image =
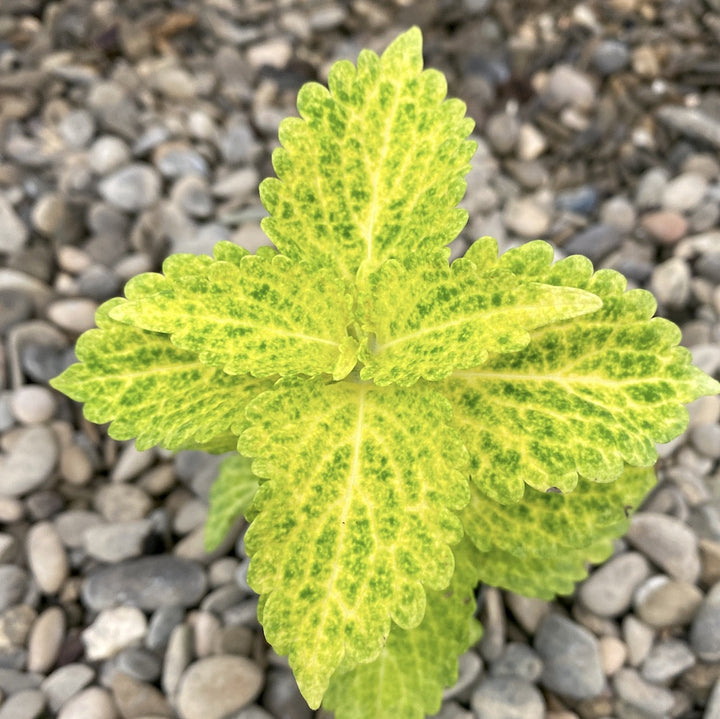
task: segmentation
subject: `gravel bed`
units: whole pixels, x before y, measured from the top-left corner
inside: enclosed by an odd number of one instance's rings
[[[508,0],[349,0],[342,2],[187,0],[1,0],[0,5],[0,643],[0,719],[273,719],[311,718],[285,662],[267,647],[256,620],[256,599],[247,585],[241,527],[211,556],[202,551],[202,524],[218,459],[193,452],[138,451],[84,420],[77,406],[46,386],[71,361],[76,336],[93,325],[94,310],[137,273],[157,269],[170,252],[208,252],[218,240],[231,240],[252,250],[265,244],[256,184],[268,174],[279,121],[294,110],[295,93],[304,81],[325,79],[331,62],[367,47],[379,49],[412,23],[422,26],[428,63],[448,74],[451,94],[466,100],[479,143],[464,204],[472,219],[452,250],[458,257],[473,238],[491,233],[504,249],[540,236],[556,244],[558,257],[577,252],[627,275],[631,286],[649,288],[658,299],[659,313],[678,323],[697,364],[715,377],[720,373],[720,2],[714,0],[603,0],[513,3]],[[701,719],[720,719],[720,398],[715,395],[691,404],[689,431],[660,450],[659,482],[609,562],[595,570],[573,595],[550,604],[483,587],[478,604],[486,635],[462,660],[459,683],[446,693],[441,719]]]

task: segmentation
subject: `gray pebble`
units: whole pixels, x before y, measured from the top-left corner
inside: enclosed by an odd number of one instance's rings
[[[714,585],[701,604],[692,624],[690,634],[691,647],[702,660],[712,662],[720,661],[720,583]]]
[[[94,506],[105,519],[110,522],[125,522],[145,518],[152,508],[152,501],[145,491],[132,484],[115,484],[105,484],[99,489],[95,497]],[[115,472],[119,466],[120,470],[130,469],[118,462],[115,466]],[[142,469],[138,469],[137,473],[141,473]],[[134,468],[131,474],[135,475]]]
[[[481,680],[471,699],[471,705],[475,719],[497,719],[501,717],[505,719],[543,719],[545,712],[545,706],[542,696],[536,687],[530,683],[517,678],[507,677],[494,677]]]
[[[692,620],[702,600],[702,593],[695,585],[685,582],[674,581],[663,575],[657,575],[649,579],[637,590],[634,600],[636,614],[643,621],[653,627],[660,628],[685,625]]]
[[[275,716],[287,719],[311,719],[314,713],[309,707],[300,693],[296,682],[291,672],[287,670],[273,669],[267,674],[263,696],[263,706]]]
[[[58,447],[54,433],[49,429],[43,426],[31,426],[20,430],[11,450],[6,454],[0,457],[0,493],[9,497],[20,497],[40,487],[50,475],[58,460]]]
[[[667,639],[654,646],[643,663],[641,670],[641,676],[646,680],[655,684],[669,684],[677,677],[696,663],[696,658],[686,643],[677,639]]]
[[[250,704],[260,693],[264,679],[262,671],[252,662],[246,658],[227,655],[218,655],[198,660],[190,665],[181,678],[177,698],[177,708],[182,719],[219,719]]]
[[[13,207],[4,196],[0,193],[0,227],[4,228],[0,234],[0,253],[14,254],[20,251],[26,243],[29,235],[28,228],[18,215]]]
[[[697,580],[701,568],[696,536],[689,528],[676,518],[661,514],[641,511],[633,516],[627,535],[628,541],[652,561],[676,579],[692,583]]]
[[[668,716],[675,703],[673,693],[667,689],[650,683],[641,678],[635,669],[623,668],[616,673],[612,680],[614,688],[620,698],[633,707],[652,716]]]
[[[120,294],[120,280],[116,274],[110,269],[101,265],[95,264],[89,267],[79,275],[77,279],[78,291],[83,295],[97,302],[102,302],[115,296]]]
[[[192,217],[205,218],[211,215],[214,206],[208,185],[205,179],[197,175],[190,174],[185,176],[181,176],[172,188],[171,195],[171,199],[181,207],[185,213]]]
[[[41,688],[47,699],[51,709],[56,712],[71,698],[87,686],[95,676],[92,668],[84,664],[76,663],[71,663],[57,669],[42,682]]]
[[[666,105],[658,109],[656,115],[664,123],[682,135],[707,142],[720,149],[720,121],[703,111],[695,108],[687,108],[677,105]]]
[[[31,316],[33,309],[32,300],[19,290],[9,289],[0,289],[0,331],[4,332],[5,330],[26,320]]]
[[[170,636],[175,627],[182,623],[185,616],[185,608],[179,605],[171,605],[161,607],[155,611],[151,616],[145,641],[146,646],[150,649],[160,652],[166,647]]]
[[[155,686],[118,671],[112,679],[112,687],[113,695],[121,716],[126,717],[171,717],[172,713],[167,699]]]
[[[87,111],[82,109],[70,111],[60,122],[58,128],[59,132],[66,144],[73,148],[78,149],[85,147],[91,140],[95,132],[95,122],[92,114]]]
[[[531,197],[523,197],[521,198],[511,198],[506,204],[503,212],[503,216],[508,229],[524,238],[534,239],[543,236],[550,228],[551,217],[547,210]]]
[[[42,692],[36,689],[29,689],[14,694],[7,698],[0,707],[0,719],[38,719],[41,715],[45,707],[45,698]]]
[[[61,540],[65,546],[71,549],[77,549],[82,547],[84,542],[84,533],[88,528],[102,524],[102,519],[97,513],[86,510],[68,510],[57,515],[53,520],[56,529]]]
[[[36,523],[28,532],[26,545],[29,565],[33,575],[40,589],[48,595],[56,594],[60,589],[70,573],[68,559],[60,538],[53,524],[48,521]]]
[[[161,685],[167,695],[175,695],[178,686],[183,673],[193,659],[193,630],[188,624],[180,624],[173,629],[170,635],[163,661]]]
[[[33,208],[31,216],[31,220],[34,228],[47,237],[61,236],[68,226],[73,220],[72,215],[63,199],[59,194],[53,193],[46,193],[38,199]]]
[[[49,607],[34,622],[28,641],[28,655],[27,666],[29,671],[47,674],[55,664],[62,642],[65,637],[66,622],[64,612],[58,607]]]
[[[568,254],[580,254],[586,256],[594,263],[598,263],[603,258],[620,247],[622,243],[622,236],[619,230],[611,225],[594,225],[589,228],[573,236],[563,247],[564,251]]]
[[[635,225],[637,215],[633,205],[625,196],[614,196],[602,204],[600,211],[600,224],[614,227],[622,233],[629,233]]]
[[[154,610],[165,605],[179,605],[187,607],[196,605],[205,593],[206,585],[206,578],[200,566],[193,562],[166,555],[146,557],[99,569],[89,574],[83,586],[83,599],[90,608],[99,610],[122,603],[136,606],[146,610]]]
[[[90,166],[93,171],[100,175],[105,175],[115,170],[129,161],[131,156],[129,147],[122,139],[112,135],[106,135],[97,139],[90,148],[88,155],[88,161]]]
[[[520,126],[516,116],[505,113],[499,113],[489,117],[485,127],[485,134],[492,147],[498,154],[503,155],[510,153],[513,149],[518,139]]]
[[[37,424],[46,422],[52,418],[56,409],[55,397],[49,389],[40,385],[26,385],[14,390],[11,402],[12,411],[18,421],[23,424]]]
[[[244,116],[234,115],[228,122],[225,130],[221,132],[218,143],[224,162],[230,165],[247,164],[251,162],[259,147],[252,130]]]
[[[99,561],[109,563],[116,563],[142,555],[144,541],[150,533],[153,527],[152,521],[148,519],[130,521],[96,525],[85,529],[83,540],[87,555]]]
[[[690,438],[693,445],[705,456],[709,458],[716,459],[720,458],[720,424],[702,424],[692,429],[690,434]]]
[[[635,204],[640,209],[648,209],[660,207],[664,191],[669,179],[668,171],[663,168],[659,167],[654,167],[643,174],[638,183],[635,198]]]
[[[542,674],[543,662],[535,651],[529,646],[515,642],[507,644],[502,654],[490,667],[490,674],[495,677],[504,676],[514,676],[530,682],[536,682]]]
[[[116,669],[120,672],[124,673],[138,680],[153,683],[160,677],[162,668],[162,661],[158,655],[147,649],[139,647],[133,647],[123,650],[116,655],[115,662]]]
[[[598,695],[603,690],[604,682],[601,658],[596,638],[586,629],[568,619],[556,614],[550,614],[542,622],[535,637],[534,646],[544,665],[541,681],[544,686],[551,690],[576,699],[587,699]]]
[[[551,70],[544,93],[547,100],[555,107],[570,105],[582,109],[587,109],[594,104],[596,97],[596,92],[593,82],[590,77],[570,65],[558,64]]]
[[[650,566],[648,562],[641,554],[634,552],[628,552],[616,556],[593,572],[587,580],[580,586],[578,595],[582,603],[592,612],[603,617],[612,617],[624,614],[631,605],[633,595],[638,586],[650,575]]]
[[[664,209],[682,212],[689,212],[695,209],[702,201],[707,191],[708,185],[707,181],[702,175],[695,173],[683,173],[670,181],[665,187],[662,194],[662,205]]]
[[[97,309],[97,302],[86,298],[74,297],[55,301],[48,307],[47,314],[49,319],[55,324],[61,328],[75,334],[80,334],[95,326],[95,313]]]
[[[89,687],[74,696],[64,704],[58,715],[58,719],[90,719],[117,719],[117,710],[109,692],[99,687]]]
[[[161,181],[157,172],[151,166],[141,163],[135,163],[117,170],[102,180],[98,186],[101,195],[105,200],[119,209],[136,212],[153,206],[159,199],[161,187]]]
[[[626,68],[630,59],[630,52],[625,44],[616,40],[604,40],[595,48],[592,54],[592,62],[599,72],[603,75],[610,75],[620,71]]]
[[[41,675],[13,669],[0,668],[0,690],[6,694],[12,694],[29,689],[35,689],[40,686],[42,679]]]
[[[111,481],[114,483],[123,483],[134,478],[151,466],[154,462],[157,454],[153,448],[142,451],[136,449],[134,442],[127,442],[123,448],[115,464],[111,474]]]
[[[639,666],[644,660],[648,654],[653,644],[655,636],[655,630],[631,614],[627,614],[623,620],[622,625],[623,636],[628,649],[628,659],[631,666]]]
[[[193,148],[180,142],[171,142],[158,146],[155,150],[153,156],[154,163],[163,176],[173,178],[194,174],[205,176],[209,173],[206,160]]]

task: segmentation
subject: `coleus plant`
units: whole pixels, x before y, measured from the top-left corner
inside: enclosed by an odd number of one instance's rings
[[[250,521],[244,544],[251,559],[247,582],[260,594],[258,614],[269,643],[288,659],[309,706],[333,709],[339,719],[415,719],[438,710],[443,689],[457,679],[457,657],[479,638],[474,590],[480,581],[543,598],[571,591],[590,563],[603,561],[654,481],[655,443],[668,441],[685,431],[688,401],[719,391],[719,384],[692,365],[675,324],[653,316],[657,304],[646,290],[627,291],[624,277],[575,255],[553,264],[553,249],[539,240],[500,255],[494,239],[484,237],[450,265],[447,246],[466,224],[466,212],[458,208],[475,145],[467,139],[473,127],[460,100],[447,99],[443,74],[422,68],[422,33],[415,27],[397,38],[380,57],[369,51],[333,65],[326,88],[314,82],[301,87],[297,117],[283,120],[272,162],[278,177],[264,180],[259,192],[269,214],[262,226],[276,247],[252,254],[229,242],[218,243],[213,256],[175,255],[164,261],[163,274],[145,273],[127,283],[125,297],[107,301],[97,312],[97,327],[77,340],[77,362],[53,381],[53,386],[85,404],[85,415],[120,440],[136,438],[137,447],[240,452],[225,459],[212,491],[205,543],[215,549],[240,513]]]

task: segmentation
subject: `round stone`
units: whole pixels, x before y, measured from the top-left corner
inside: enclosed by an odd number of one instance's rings
[[[16,419],[23,424],[36,424],[47,422],[54,414],[56,407],[55,397],[49,389],[40,385],[25,385],[14,391],[11,402],[11,408]]]
[[[548,689],[575,699],[589,699],[600,694],[604,686],[604,678],[600,653],[597,640],[588,630],[572,621],[557,614],[550,614],[543,621],[535,637],[534,646],[544,665],[541,682]]]
[[[132,212],[136,212],[153,206],[159,200],[161,188],[161,180],[158,172],[148,165],[141,163],[135,163],[117,170],[102,180],[98,187],[101,195],[107,202],[120,209]]]
[[[471,703],[473,714],[476,719],[496,719],[501,716],[505,719],[542,719],[545,715],[545,706],[542,696],[536,687],[530,683],[517,678],[509,677],[495,677],[482,680],[472,696]]]
[[[592,612],[603,617],[612,617],[625,613],[631,604],[633,595],[638,586],[649,576],[651,571],[649,563],[641,554],[634,552],[629,552],[618,555],[596,570],[590,576],[579,588],[579,597],[583,604]]]
[[[20,430],[10,451],[0,458],[0,494],[9,497],[17,497],[22,496],[38,488],[50,475],[58,459],[58,447],[55,435],[51,430],[43,426],[31,426]]]
[[[59,712],[57,719],[99,719],[117,719],[117,711],[114,703],[108,691],[99,687],[91,687],[77,694],[66,703]]]
[[[52,523],[47,520],[34,525],[27,534],[27,547],[28,563],[39,588],[45,593],[49,595],[57,594],[68,576],[69,572],[68,559],[57,531]]]
[[[696,663],[696,659],[693,653],[685,642],[671,638],[658,643],[650,652],[642,666],[641,674],[644,679],[654,684],[669,684],[677,677]]]
[[[58,668],[43,681],[41,687],[43,692],[47,698],[50,708],[57,713],[63,705],[91,682],[94,676],[94,672],[92,668],[84,664],[76,663],[71,663]]]
[[[202,659],[190,665],[181,678],[177,699],[177,708],[182,719],[221,719],[232,712],[238,711],[252,702],[259,694],[263,685],[263,673],[256,664],[246,658],[227,655],[217,655]]]
[[[646,214],[641,219],[641,227],[662,244],[667,245],[672,245],[681,239],[687,234],[688,228],[688,222],[680,213],[663,210]]]
[[[671,180],[665,187],[662,194],[662,205],[664,209],[681,212],[691,211],[697,207],[703,199],[708,189],[708,182],[702,175],[695,173],[684,173]]]
[[[681,521],[668,515],[651,512],[640,512],[633,516],[626,538],[649,559],[677,580],[694,583],[699,576],[701,567],[696,535]]]
[[[523,237],[530,238],[536,238],[545,234],[549,230],[551,218],[548,212],[532,198],[528,197],[511,198],[506,205],[503,213],[506,224],[509,230]]]
[[[97,309],[97,302],[86,298],[69,298],[55,301],[48,307],[48,318],[59,327],[75,334],[79,334],[95,326],[95,313]]]
[[[690,633],[690,640],[693,650],[703,661],[714,662],[720,661],[720,583],[714,585],[702,603],[693,622]]]
[[[194,562],[166,555],[158,555],[145,557],[98,569],[91,573],[83,585],[83,599],[91,609],[99,610],[122,603],[128,604],[151,611],[167,605],[179,605],[188,607],[196,605],[205,593],[207,579],[201,567]]]
[[[635,612],[639,618],[652,627],[661,628],[686,625],[692,620],[702,600],[703,595],[699,589],[691,583],[674,581],[663,575],[657,575],[647,580],[637,591],[634,600]]]
[[[0,719],[36,719],[41,716],[46,702],[45,697],[42,692],[36,689],[28,689],[14,693],[1,702],[0,707]]]
[[[28,657],[27,666],[29,671],[45,674],[52,668],[56,661],[60,647],[65,635],[66,622],[64,612],[58,607],[49,607],[36,620],[30,633],[28,644]]]
[[[116,169],[130,160],[130,149],[124,141],[115,136],[108,135],[99,138],[91,145],[88,155],[88,161],[92,170],[98,174],[104,175]]]

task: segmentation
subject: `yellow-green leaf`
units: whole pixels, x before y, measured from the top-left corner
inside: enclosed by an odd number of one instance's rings
[[[399,36],[380,57],[368,50],[361,51],[356,67],[348,61],[336,62],[330,70],[328,88],[316,83],[304,84],[298,95],[299,118],[284,119],[279,128],[280,147],[272,155],[277,178],[266,179],[260,186],[261,198],[270,215],[261,225],[279,250],[294,259],[325,257],[349,280],[364,262],[370,270],[391,257],[402,258],[417,250],[435,249],[451,242],[466,223],[468,213],[455,207],[465,193],[465,177],[476,144],[466,140],[473,127],[461,100],[445,100],[447,85],[442,74],[434,70],[422,71],[422,36],[416,27]]]
[[[126,299],[116,298],[102,304],[95,315],[98,328],[87,331],[77,340],[76,353],[79,360],[51,382],[52,386],[85,405],[84,413],[88,420],[99,424],[110,422],[109,435],[121,441],[135,437],[138,449],[145,449],[158,444],[172,450],[200,447],[221,453],[235,447],[236,437],[244,426],[243,409],[249,401],[274,383],[245,376],[232,376],[200,362],[195,354],[175,347],[168,336],[132,327],[111,319],[112,310],[126,305]]]
[[[613,483],[600,483],[581,478],[575,490],[567,494],[539,492],[528,487],[522,500],[515,504],[503,505],[485,496],[474,486],[471,490],[471,501],[461,514],[466,535],[481,553],[477,572],[481,581],[529,596],[551,599],[556,594],[570,594],[574,589],[574,584],[587,576],[587,563],[601,563],[612,554],[612,540],[623,535],[628,528],[629,518],[655,483],[655,474],[652,468],[627,467],[620,477]]]
[[[445,251],[426,256],[417,254],[402,263],[390,259],[369,277],[367,291],[361,295],[363,328],[369,335],[361,349],[359,358],[365,364],[361,376],[381,385],[395,383],[407,386],[420,379],[441,380],[455,369],[475,367],[484,364],[490,353],[515,352],[529,344],[531,330],[555,322],[595,311],[602,306],[602,301],[593,294],[577,289],[520,281],[507,270],[480,271],[472,261],[458,259],[449,267]]]
[[[588,259],[574,255],[551,266],[552,249],[544,242],[533,242],[498,257],[491,239],[477,242],[470,255],[477,266],[509,271],[523,279],[564,287],[576,287],[600,296],[604,306],[598,311],[534,330],[530,344],[519,352],[494,355],[481,367],[455,371],[443,384],[444,393],[452,403],[456,425],[470,453],[472,479],[485,494],[501,502],[515,502],[522,496],[524,483],[543,492],[550,487],[571,491],[579,475],[606,482],[617,478],[625,465],[650,466],[656,461],[655,443],[668,441],[683,432],[687,424],[686,402],[720,391],[720,384],[692,365],[689,350],[678,346],[681,331],[669,321],[652,317],[656,306],[651,294],[642,290],[625,291],[627,281],[617,272],[602,269],[594,274]]]
[[[221,242],[214,248],[215,260],[203,255],[173,255],[163,263],[164,276],[150,273],[136,277],[126,287],[127,302],[113,309],[112,316],[117,320],[148,330],[170,334],[176,346],[194,352],[202,362],[222,369],[229,374],[250,374],[257,377],[328,373],[339,379],[355,366],[357,342],[348,335],[347,328],[351,321],[351,298],[341,281],[330,270],[292,262],[286,257],[268,251],[252,255],[229,242]]]
[[[335,712],[336,719],[420,719],[438,711],[441,705],[443,690],[456,682],[458,673],[458,657],[479,637],[472,624],[476,606],[474,589],[478,581],[478,569],[481,555],[468,540],[464,539],[454,550],[456,569],[449,587],[441,591],[428,591],[426,612],[421,624],[413,629],[405,630],[393,624],[388,639],[378,657],[369,663],[359,664],[345,673],[339,670],[332,678],[322,706]]]
[[[241,516],[245,516],[255,496],[259,482],[251,470],[251,459],[235,454],[224,459],[220,467],[218,475],[210,490],[208,515],[205,526],[204,545],[206,552],[212,552],[220,545],[235,522]]]
[[[424,383],[407,390],[347,381],[330,384],[317,381],[288,381],[255,400],[246,410],[250,426],[239,439],[239,451],[254,457],[253,472],[263,479],[253,505],[254,519],[246,535],[246,548],[251,559],[248,582],[262,596],[261,618],[267,638],[279,653],[287,654],[301,690],[311,707],[318,707],[330,678],[342,661],[345,667],[377,658],[387,638],[391,620],[407,630],[419,624],[425,611],[425,589],[445,589],[451,580],[454,563],[450,545],[459,542],[463,532],[455,512],[469,500],[468,482],[463,470],[466,454],[450,428],[448,403]]]

